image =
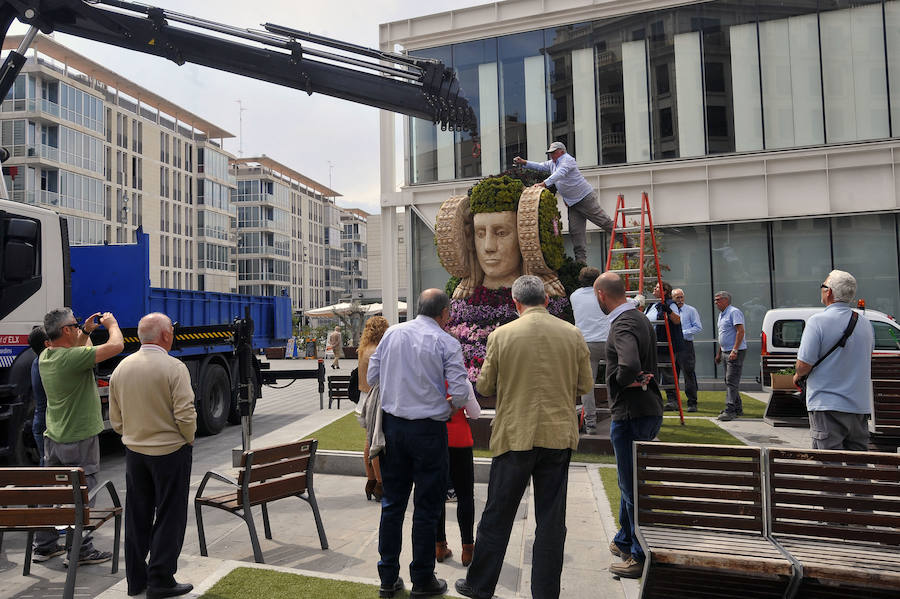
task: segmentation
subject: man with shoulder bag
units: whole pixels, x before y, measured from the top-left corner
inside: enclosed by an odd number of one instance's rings
[[[820,288],[821,300],[826,307],[824,311],[809,318],[802,335],[793,383],[806,385],[806,398],[813,449],[864,451],[868,449],[869,432],[867,422],[871,407],[871,355],[874,348],[874,333],[871,324],[866,317],[855,312],[849,305],[856,293],[857,283],[851,273],[833,269]]]

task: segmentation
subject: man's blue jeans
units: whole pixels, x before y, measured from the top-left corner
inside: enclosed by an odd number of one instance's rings
[[[633,441],[652,441],[659,432],[662,422],[662,416],[647,416],[627,420],[611,421],[610,436],[616,459],[619,487],[621,494],[619,518],[620,528],[613,541],[622,551],[630,553],[636,561],[641,562],[646,558],[635,533],[633,450]]]
[[[402,528],[409,497],[415,484],[412,535],[413,560],[410,564],[410,577],[413,584],[428,584],[434,574],[436,528],[446,496],[448,469],[448,440],[445,422],[427,419],[421,420],[408,420],[396,417],[384,412],[383,417],[383,430],[385,438],[385,450],[380,459],[384,491],[379,536],[379,552],[381,557],[378,566],[381,584],[388,587],[396,581],[400,570],[399,560],[402,544]]]

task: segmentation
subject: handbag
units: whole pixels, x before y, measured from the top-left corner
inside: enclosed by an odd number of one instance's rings
[[[848,339],[853,332],[859,317],[858,313],[853,310],[848,324],[841,337],[835,345],[812,365],[809,372],[805,375],[798,378],[798,384],[805,389],[806,381],[813,370],[830,355],[840,347],[844,347]]]

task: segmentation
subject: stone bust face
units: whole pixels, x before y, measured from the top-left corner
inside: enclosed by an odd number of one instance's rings
[[[475,247],[478,260],[484,273],[483,285],[487,288],[494,289],[502,287],[511,287],[516,278],[522,274],[522,259],[518,242],[516,212],[512,211],[477,213],[474,216]]]

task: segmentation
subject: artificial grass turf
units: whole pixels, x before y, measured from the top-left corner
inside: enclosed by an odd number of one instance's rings
[[[619,525],[619,512],[621,497],[621,493],[618,484],[618,473],[616,468],[599,468],[598,472],[602,482],[604,490],[609,502],[612,513],[617,525]]]
[[[378,586],[372,585],[313,577],[264,569],[240,567],[231,571],[201,597],[205,599],[361,599],[370,599],[378,594]],[[402,599],[409,596],[405,590],[394,596]]]
[[[727,445],[744,445],[741,441],[708,419],[702,418],[686,418],[684,425],[680,424],[679,418],[676,416],[664,417],[662,426],[658,435],[659,441],[666,443],[716,444]]]
[[[698,411],[694,413],[687,413],[687,398],[682,390],[681,394],[682,406],[685,411],[685,416],[700,416],[713,417],[718,416],[721,411],[725,409],[725,391],[698,391]],[[766,404],[742,393],[741,395],[744,414],[743,418],[762,418],[765,410]],[[666,415],[678,414],[675,412],[667,412]]]

